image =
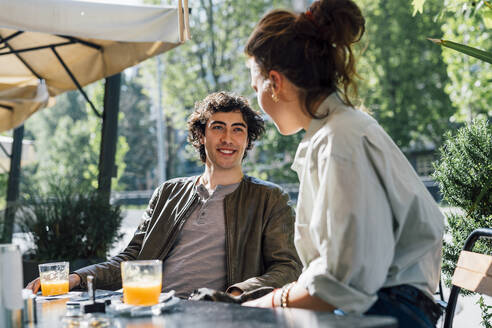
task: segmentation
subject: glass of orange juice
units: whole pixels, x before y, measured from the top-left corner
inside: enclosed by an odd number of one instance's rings
[[[41,286],[42,294],[44,296],[50,296],[64,294],[69,292],[69,262],[55,262],[53,263],[39,264],[39,270]]]
[[[123,291],[123,300],[126,304],[142,306],[149,306],[157,304],[161,292],[162,282],[162,261],[158,260],[148,260],[144,261],[129,261],[121,263],[121,268]]]

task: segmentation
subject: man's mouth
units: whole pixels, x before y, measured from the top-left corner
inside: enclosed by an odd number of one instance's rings
[[[231,155],[235,153],[237,151],[233,149],[229,149],[219,148],[217,150],[222,154],[227,155]]]

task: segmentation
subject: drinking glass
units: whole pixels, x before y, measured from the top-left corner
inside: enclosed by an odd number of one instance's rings
[[[121,268],[123,291],[123,299],[125,304],[144,306],[157,305],[162,286],[162,261],[158,260],[147,260],[145,261],[129,261],[121,263]]]
[[[41,285],[42,295],[45,296],[50,296],[63,294],[68,293],[69,289],[69,262],[55,262],[53,263],[39,264],[39,273]]]

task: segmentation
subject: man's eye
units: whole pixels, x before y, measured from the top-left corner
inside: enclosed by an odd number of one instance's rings
[[[222,126],[216,125],[217,126],[212,126],[212,129],[217,130],[223,129],[222,128]]]
[[[241,133],[244,132],[244,129],[240,128],[235,128],[234,131],[237,132]]]

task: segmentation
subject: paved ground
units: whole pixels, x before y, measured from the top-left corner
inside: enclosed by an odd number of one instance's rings
[[[477,303],[479,297],[480,296],[473,296],[465,297],[459,296],[458,302],[457,306],[454,320],[453,327],[458,328],[476,328],[483,327],[480,325],[481,319],[481,313],[479,305],[475,303]],[[485,296],[485,303],[492,306],[492,298]],[[444,291],[446,301],[449,295],[449,290]]]

